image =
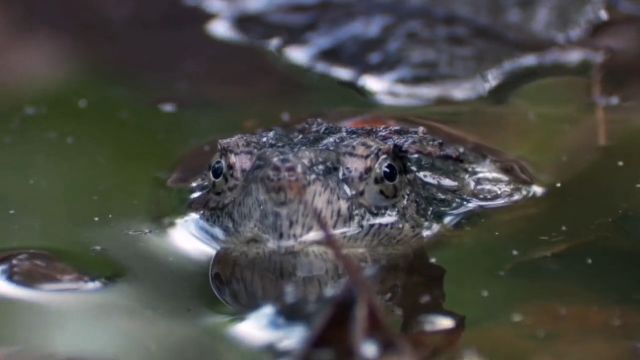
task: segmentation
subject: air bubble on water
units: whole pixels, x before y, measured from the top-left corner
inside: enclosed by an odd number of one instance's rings
[[[510,317],[511,321],[515,323],[520,322],[524,320],[524,316],[520,313],[515,312],[513,313],[512,313]]]
[[[617,166],[621,167],[624,166],[624,162],[622,161],[618,161],[617,164]]]
[[[532,121],[535,121],[537,118],[536,114],[534,113],[536,112],[531,111],[530,110],[527,114],[528,119]]]
[[[99,217],[94,217],[93,220],[97,222],[98,221],[100,220]]]
[[[65,140],[67,144],[69,144],[70,145],[75,143],[75,138],[72,136],[67,136]]]
[[[618,316],[614,316],[609,320],[609,324],[612,326],[617,327],[621,326],[623,323],[622,319]]]
[[[437,261],[437,258],[435,257],[431,257],[429,260],[430,263],[434,263],[434,265]]]
[[[602,107],[616,106],[620,104],[620,98],[617,96],[599,96],[594,99],[597,104]],[[603,10],[602,13],[607,14],[607,12]],[[602,20],[606,22],[606,18]]]
[[[82,98],[78,100],[77,103],[78,108],[84,109],[88,107],[88,100],[86,98]]]
[[[93,256],[103,251],[105,249],[101,246],[97,245],[91,247],[90,250]]]
[[[519,251],[517,249],[513,249],[511,252],[511,253],[513,256],[517,256],[519,255]]]
[[[15,214],[16,211],[13,209],[12,209],[7,212],[10,214]]]
[[[177,112],[178,108],[177,104],[173,102],[162,102],[157,105],[158,109],[162,112],[167,113],[173,113]]]
[[[361,342],[359,349],[360,355],[365,359],[376,359],[380,358],[381,352],[381,348],[379,343],[374,339],[368,338]]]
[[[419,299],[419,303],[421,304],[425,304],[431,302],[432,298],[430,294],[423,294]]]
[[[585,259],[586,263],[589,265],[591,265],[593,262],[592,258],[589,257]]]
[[[30,105],[25,105],[23,108],[23,113],[28,116],[33,116],[37,114],[38,112],[38,110],[36,106],[32,105],[28,104]]]
[[[127,234],[132,235],[148,235],[148,234],[152,233],[152,230],[150,229],[132,229],[127,231]]]
[[[561,231],[567,231],[568,230],[567,226],[563,225],[561,227]]]
[[[480,295],[485,298],[489,296],[489,291],[485,289],[483,289],[480,291]]]
[[[289,112],[285,111],[281,113],[280,116],[281,121],[287,123],[291,121],[291,116]]]
[[[486,360],[486,357],[482,356],[478,351],[477,349],[471,348],[467,348],[462,351],[462,356],[460,357],[461,359],[470,360]]]
[[[567,308],[563,306],[560,306],[558,309],[558,313],[562,316],[566,316],[567,312]]]
[[[558,182],[554,185],[558,188],[562,187],[562,183],[560,182]]]

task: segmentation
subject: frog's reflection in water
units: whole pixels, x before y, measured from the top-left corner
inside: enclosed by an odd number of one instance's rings
[[[305,324],[313,328],[315,323],[327,321],[326,313],[336,313],[342,311],[341,317],[349,317],[349,311],[337,310],[345,305],[345,300],[358,298],[359,287],[348,281],[345,269],[326,246],[314,245],[296,249],[278,250],[271,248],[242,246],[222,248],[216,254],[211,264],[210,273],[211,286],[222,301],[238,310],[256,310],[268,303],[275,307],[279,316],[289,321]],[[424,249],[404,249],[388,247],[373,249],[345,249],[344,253],[361,265],[378,300],[388,314],[385,318],[396,324],[400,317],[400,330],[408,342],[415,346],[429,346],[428,353],[433,353],[456,342],[464,327],[464,317],[444,309],[443,305],[445,298],[443,284],[445,269],[432,262]]]

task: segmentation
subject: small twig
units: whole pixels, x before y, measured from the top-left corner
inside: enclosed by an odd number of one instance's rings
[[[350,284],[354,287],[355,301],[353,324],[351,326],[353,345],[357,346],[353,350],[359,359],[360,356],[358,347],[366,341],[367,335],[367,329],[373,326],[380,326],[379,331],[382,331],[388,339],[394,343],[400,357],[407,359],[416,359],[417,357],[409,344],[404,338],[388,327],[384,319],[381,308],[375,299],[375,294],[369,284],[359,264],[353,259],[343,252],[340,242],[333,234],[327,223],[320,212],[311,204],[309,204],[316,222],[320,228],[324,235],[324,245],[331,249],[336,259],[343,267],[348,277]]]
[[[597,146],[604,146],[608,145],[608,134],[606,116],[603,101],[603,91],[602,87],[603,75],[603,70],[601,65],[596,65],[592,71],[591,83],[592,99],[595,104],[596,132],[597,138]]]
[[[324,244],[331,249],[334,255],[340,264],[342,264],[346,273],[352,282],[361,290],[370,291],[369,286],[359,265],[350,257],[345,254],[339,242],[335,237],[333,233],[319,211],[311,204],[310,204],[317,224],[324,235]]]

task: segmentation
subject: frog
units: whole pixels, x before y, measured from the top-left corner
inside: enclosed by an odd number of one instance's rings
[[[523,161],[436,122],[412,118],[362,116],[331,123],[321,118],[311,118],[291,128],[279,127],[250,134],[242,134],[218,141],[217,150],[206,167],[191,183],[189,207],[207,227],[219,246],[256,244],[279,249],[298,248],[324,241],[328,231],[346,248],[372,248],[406,246],[426,243],[444,228],[452,225],[476,210],[510,205],[541,194],[544,188],[537,185],[530,169]]]

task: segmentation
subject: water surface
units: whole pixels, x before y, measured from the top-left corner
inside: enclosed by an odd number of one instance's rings
[[[26,292],[0,294],[0,348],[24,348],[32,351],[103,358],[147,358],[162,359],[215,357],[240,358],[257,356],[230,339],[225,332],[236,313],[218,300],[209,287],[207,257],[191,257],[170,242],[166,232],[175,219],[185,214],[186,192],[165,187],[165,182],[181,154],[213,137],[223,137],[281,123],[282,119],[341,110],[414,114],[439,121],[465,131],[527,161],[548,193],[519,205],[476,215],[441,235],[428,252],[447,272],[445,279],[446,307],[466,316],[466,327],[458,348],[488,358],[635,358],[640,355],[640,243],[640,141],[640,107],[636,101],[625,100],[620,106],[607,109],[610,146],[597,147],[595,112],[589,98],[589,80],[578,76],[543,79],[519,88],[503,102],[488,101],[420,108],[379,108],[347,87],[258,56],[245,60],[249,65],[267,68],[273,77],[252,76],[216,85],[216,79],[227,70],[222,62],[207,80],[210,92],[189,82],[182,93],[171,83],[160,86],[167,78],[163,73],[128,76],[136,66],[107,66],[88,57],[76,57],[80,64],[45,86],[5,86],[0,101],[0,249],[20,248],[49,250],[93,276],[114,276],[113,283],[97,291],[58,294]],[[296,87],[295,93],[280,91],[283,83]]]

